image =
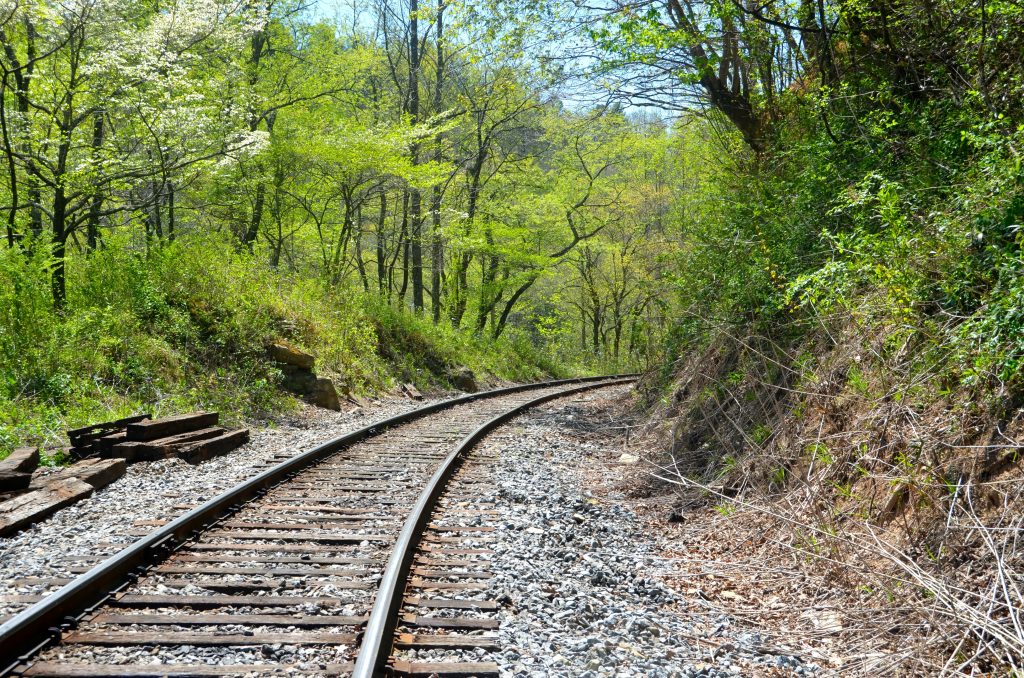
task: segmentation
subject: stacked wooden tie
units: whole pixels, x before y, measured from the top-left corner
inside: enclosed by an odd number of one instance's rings
[[[78,461],[64,468],[39,467],[40,455],[38,448],[20,448],[0,462],[0,536],[11,534],[87,497],[124,475],[127,463],[177,457],[194,464],[228,452],[249,441],[249,429],[229,430],[218,426],[219,414],[214,412],[200,412],[152,420],[144,414],[67,431],[70,442],[69,455]]]
[[[176,457],[191,463],[197,463],[228,452],[249,441],[249,429],[229,430],[218,426],[219,416],[217,412],[198,412],[152,420],[143,415],[69,431],[73,454],[78,457],[93,456],[123,459],[128,462],[145,461]]]
[[[47,467],[37,468],[40,460],[39,448],[19,448],[0,463],[0,536],[5,536],[45,518],[59,510],[89,496],[97,489],[104,487],[125,474],[125,461],[120,459],[94,459],[82,461],[60,469]]]

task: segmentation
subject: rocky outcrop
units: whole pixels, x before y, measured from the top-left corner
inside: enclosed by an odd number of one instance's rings
[[[277,364],[283,375],[282,385],[285,389],[303,397],[310,403],[316,406],[337,411],[341,410],[341,402],[334,382],[329,378],[316,375],[314,371],[315,357],[283,341],[273,341],[267,347],[269,357]]]
[[[467,368],[462,368],[454,372],[450,375],[450,379],[453,386],[461,391],[468,393],[476,393],[479,389],[473,372]]]
[[[296,367],[305,370],[312,370],[315,362],[315,357],[283,341],[271,342],[268,346],[268,352],[272,360],[279,363]]]
[[[337,411],[341,410],[341,402],[334,384],[331,379],[324,377],[316,377],[312,390],[308,396],[310,402],[316,406]]]

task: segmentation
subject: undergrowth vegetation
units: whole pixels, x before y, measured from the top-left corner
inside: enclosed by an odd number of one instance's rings
[[[806,562],[863,591],[875,613],[850,624],[865,629],[844,675],[1021,675],[1024,642],[1021,614],[1024,553],[1012,534],[1024,525],[1020,455],[1024,440],[1024,134],[1020,3],[863,3],[840,0],[812,5],[769,2],[752,11],[731,3],[671,3],[644,16],[618,15],[600,36],[617,59],[685,70],[695,95],[710,104],[708,147],[698,158],[697,191],[678,216],[682,244],[672,272],[682,316],[666,336],[667,361],[645,390],[667,449],[662,472],[703,491],[723,511],[760,509]],[[901,604],[898,616],[877,612]]]
[[[465,334],[352,291],[334,290],[317,279],[267,268],[217,234],[197,234],[155,247],[110,238],[106,248],[70,260],[67,308],[55,313],[51,295],[48,255],[0,250],[0,364],[4,365],[0,396],[0,455],[26,442],[43,443],[54,455],[67,428],[144,411],[156,414],[203,408],[219,410],[228,420],[267,415],[293,408],[296,402],[278,387],[282,375],[267,358],[266,343],[281,338],[317,356],[317,371],[334,378],[339,388],[357,395],[384,391],[400,382],[445,386],[451,369],[468,368],[484,379],[528,380],[586,369],[551,357],[515,332],[500,341]]]

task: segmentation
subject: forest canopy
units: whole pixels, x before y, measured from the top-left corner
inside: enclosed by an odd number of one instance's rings
[[[0,297],[0,357],[8,406],[78,419],[99,401],[117,410],[162,397],[189,403],[228,397],[214,374],[241,376],[254,411],[270,405],[277,375],[260,360],[265,341],[281,336],[317,352],[352,390],[370,389],[468,364],[495,376],[672,366],[685,351],[707,344],[718,332],[767,334],[790,342],[834,321],[852,318],[940,346],[943,382],[1018,393],[1022,355],[1013,300],[1019,297],[1021,9],[1016,3],[765,2],[662,0],[462,3],[397,0],[316,4],[291,0],[249,1],[6,0],[0,8],[0,131],[2,138]]]
[[[611,370],[648,360],[666,328],[666,266],[678,241],[668,223],[682,142],[670,123],[614,105],[565,100],[566,74],[534,48],[555,41],[538,11],[511,15],[472,3],[371,2],[335,8],[298,2],[79,0],[60,2],[27,0],[0,6],[0,126],[3,173],[0,194],[4,247],[0,260],[0,350],[10,430],[25,426],[25,410],[77,421],[98,406],[125,409],[166,398],[181,405],[230,397],[215,375],[245,384],[242,411],[260,411],[273,400],[274,373],[261,357],[263,343],[279,336],[322,354],[323,364],[356,391],[469,363],[497,377],[575,371],[602,363]]]

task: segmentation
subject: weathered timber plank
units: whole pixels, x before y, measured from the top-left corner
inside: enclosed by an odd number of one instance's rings
[[[354,516],[362,515],[373,514],[380,510],[376,508],[351,508],[316,505],[273,504],[260,506],[263,509],[269,511],[283,511],[287,512],[300,511],[312,511],[328,513],[346,514],[350,514]]]
[[[103,453],[112,444],[111,439],[123,439],[125,428],[128,424],[148,419],[148,415],[138,415],[111,422],[107,422],[68,431],[68,435],[72,446],[71,451],[75,457],[80,458]]]
[[[140,414],[127,417],[109,422],[105,422],[91,425],[75,429],[68,430],[67,433],[72,445],[76,445],[76,441],[83,436],[97,433],[106,430],[122,428],[128,425],[149,419],[149,415],[145,414]]]
[[[29,525],[44,519],[61,509],[71,505],[92,494],[94,490],[93,486],[76,478],[70,478],[51,483],[8,500],[0,504],[0,536],[5,536],[18,531]]]
[[[369,565],[375,561],[368,559],[316,557],[248,556],[230,556],[216,554],[207,555],[178,555],[169,560],[167,565],[162,566],[156,570],[164,574],[209,573],[235,573],[227,568],[215,567],[216,564],[226,562],[249,563],[327,565]],[[324,574],[331,574],[355,576],[369,574],[368,570],[349,569],[339,570],[324,570]],[[89,571],[95,565],[68,566],[68,572],[78,574]],[[300,570],[269,568],[265,571],[288,575],[300,572]],[[176,566],[175,563],[200,563],[199,567]],[[301,570],[302,573],[316,573],[316,570]],[[209,567],[201,567],[202,563],[210,563]]]
[[[43,577],[28,576],[11,580],[15,586],[46,586],[51,587],[58,586],[62,586],[73,581],[73,578],[57,577]]]
[[[434,579],[476,579],[483,580],[492,579],[494,575],[488,572],[455,572],[447,570],[430,569],[419,567],[414,567],[412,573],[423,578]]]
[[[272,589],[286,589],[306,588],[312,579],[321,584],[326,579],[332,579],[331,575],[321,574],[305,576],[302,581],[294,581],[268,578],[256,581],[237,582],[228,580],[190,579],[166,579],[160,583],[169,588],[186,588],[194,586],[214,591],[233,592],[260,591]],[[333,581],[329,582],[333,588],[364,590],[373,588],[373,583],[364,581]]]
[[[11,604],[29,604],[38,602],[46,596],[41,595],[25,594],[8,594],[6,595],[0,595],[0,603]]]
[[[274,554],[258,554],[236,556],[217,553],[203,553],[199,554],[185,553],[180,553],[171,557],[169,563],[182,562],[236,562],[296,564],[326,564],[349,565],[369,565],[378,561],[368,558],[305,556],[282,556]],[[252,546],[250,543],[244,546]]]
[[[433,598],[426,598],[413,596],[405,598],[404,605],[414,607],[419,607],[431,609],[472,609],[484,611],[490,611],[498,609],[497,602],[490,600],[443,599]]]
[[[219,421],[219,414],[215,412],[199,412],[127,424],[127,439],[134,441],[149,441],[217,425]]]
[[[412,678],[497,678],[500,674],[498,665],[494,663],[479,663],[463,662],[441,663],[397,661],[391,666],[395,674]]]
[[[189,595],[149,595],[127,594],[116,598],[112,604],[118,607],[187,607],[195,609],[214,609],[224,607],[286,607],[306,605],[319,605],[327,607],[337,607],[342,601],[335,597],[277,596],[242,596],[220,595],[199,596]]]
[[[0,473],[8,472],[13,473],[32,473],[38,465],[40,460],[40,451],[38,447],[26,447],[15,449],[12,453],[2,460],[0,460]]]
[[[258,632],[251,635],[171,631],[149,632],[73,631],[63,635],[62,640],[67,643],[108,646],[144,645],[241,646],[280,644],[295,645],[352,645],[357,637],[350,633],[330,633],[298,632],[278,633]]]
[[[220,552],[239,551],[258,551],[264,556],[280,553],[343,553],[358,544],[347,542],[339,546],[320,544],[267,544],[236,542],[198,542],[188,545],[189,551],[199,551],[203,552],[214,551]],[[204,537],[210,536],[207,532]]]
[[[389,542],[394,541],[392,537],[385,535],[355,534],[321,534],[306,532],[299,533],[279,532],[212,530],[205,535],[209,538],[222,538],[256,540],[308,541],[323,543],[346,544],[357,544],[364,541],[375,542]]]
[[[32,473],[6,470],[0,470],[0,491],[10,491],[23,490],[28,488],[32,479]]]
[[[496,650],[499,646],[496,638],[492,637],[450,634],[450,635],[406,634],[398,634],[396,637],[395,646],[400,649],[419,648],[448,649],[470,649],[479,648]]]
[[[486,590],[489,585],[470,582],[441,582],[414,577],[409,580],[409,587],[420,589],[449,590]]]
[[[420,550],[426,553],[445,553],[451,555],[493,555],[496,553],[491,549],[455,549],[445,546],[431,546],[428,544],[420,547]]]
[[[347,523],[386,519],[395,517],[394,513],[382,514],[370,514],[348,515],[316,513],[309,511],[300,512],[278,511],[267,511],[247,510],[235,516],[241,520],[272,519],[279,519],[285,517],[294,520],[314,521],[320,523]],[[287,516],[282,516],[281,513],[287,513]]]
[[[231,451],[249,442],[250,436],[248,429],[240,429],[212,438],[179,446],[176,454],[190,464],[196,464]]]
[[[231,520],[219,524],[222,528],[232,529],[261,530],[330,530],[335,529],[340,526],[329,523],[313,522],[280,523],[274,522],[252,522],[241,520]],[[364,517],[359,517],[337,522],[365,522],[371,519]],[[345,528],[352,529],[350,525]]]
[[[97,439],[96,445],[98,445],[100,454],[105,456],[109,454],[114,445],[123,442],[127,440],[127,435],[126,431],[122,430],[102,437]]]
[[[176,455],[183,445],[219,437],[225,434],[225,429],[218,427],[210,427],[149,441],[132,441],[127,439],[111,446],[109,452],[105,452],[104,456],[120,457],[132,461],[138,461],[162,459]]]
[[[352,664],[331,664],[311,670],[301,669],[295,666],[278,664],[242,665],[170,664],[74,664],[66,662],[36,662],[21,675],[39,678],[160,678],[171,676],[178,678],[204,678],[208,676],[217,676],[274,675],[298,676],[307,675],[345,675],[351,672]]]
[[[486,565],[491,561],[487,560],[441,560],[428,557],[421,554],[416,556],[415,562],[419,566],[424,567],[447,568],[466,568]]]
[[[197,566],[185,566],[169,564],[157,567],[155,571],[161,574],[212,574],[235,575],[276,576],[322,576],[343,577],[366,576],[370,574],[370,570],[348,568],[344,569],[300,568],[264,567],[260,568],[250,567],[225,567],[212,565],[207,567]]]
[[[213,426],[149,441],[151,444],[159,446],[172,446],[215,438],[223,435],[228,432],[225,428],[218,426]]]
[[[159,614],[129,614],[101,613],[87,620],[92,624],[128,625],[133,624],[190,626],[225,625],[251,625],[308,627],[353,626],[363,624],[368,620],[366,616],[299,615],[221,614],[181,614],[177,615]]]
[[[50,485],[72,479],[76,479],[86,483],[95,489],[100,489],[110,484],[123,476],[126,470],[125,460],[120,459],[90,459],[77,462],[57,472],[43,475],[36,474],[30,486],[33,489],[41,489]]]
[[[160,582],[164,587],[175,589],[193,586],[225,592],[260,591],[270,589],[291,589],[304,587],[312,581],[319,584],[339,576],[349,578],[350,574],[325,571],[318,571],[303,570],[294,575],[304,577],[303,581],[297,582],[269,577],[252,581],[239,582],[230,580],[210,579],[181,579],[169,578]],[[16,586],[43,586],[54,587],[68,585],[74,578],[60,577],[36,577],[30,576],[12,580]],[[355,581],[329,581],[334,588],[363,590],[372,588],[371,582]],[[217,571],[212,568],[208,570],[216,575]],[[190,570],[185,573],[197,573]]]
[[[499,628],[500,624],[499,619],[483,618],[456,617],[451,618],[420,616],[413,614],[402,615],[403,622],[408,625],[426,628],[459,629],[493,630]]]
[[[287,486],[289,490],[294,489],[305,489],[325,491],[334,491],[383,492],[391,492],[397,489],[407,489],[409,485],[364,484],[319,482],[310,482],[290,481]]]

